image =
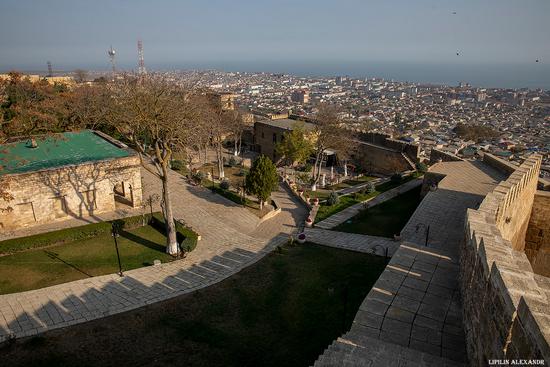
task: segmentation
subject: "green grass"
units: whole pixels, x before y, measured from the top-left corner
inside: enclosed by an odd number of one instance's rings
[[[385,266],[385,260],[380,257],[309,244],[289,247],[284,245],[281,252],[275,251],[258,262],[220,283],[199,291],[133,311],[69,328],[62,333],[45,334],[39,341],[20,341],[0,355],[5,360],[9,360],[12,366],[83,366],[148,365],[169,366],[173,365],[192,366],[239,366],[286,367],[311,365],[329,344],[349,328],[359,306]]]
[[[339,231],[386,237],[393,237],[394,234],[399,234],[421,201],[420,192],[422,187],[418,187],[387,201],[363,211],[349,220],[333,229]]]
[[[40,249],[34,249],[0,257],[0,294],[11,293],[40,288],[94,276],[118,272],[118,264],[113,239],[110,234],[100,234],[95,237]],[[149,225],[127,231],[123,231],[118,239],[119,248],[123,270],[128,270],[152,264],[154,259],[160,259],[163,263],[172,260],[171,256],[165,253],[165,235]]]
[[[375,177],[367,176],[362,176],[360,177],[343,181],[337,184],[329,186],[328,188],[332,190],[338,190],[358,185],[372,180],[376,178]]]
[[[379,194],[399,186],[418,177],[419,176],[413,174],[413,175],[406,176],[400,181],[390,181],[377,185],[375,192],[368,194],[358,193],[342,196],[340,196],[340,200],[338,204],[330,206],[325,203],[322,203],[319,208],[315,219],[315,223],[319,222],[351,206],[377,196]]]

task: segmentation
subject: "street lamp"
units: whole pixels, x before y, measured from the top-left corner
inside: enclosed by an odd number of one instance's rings
[[[119,236],[119,232],[121,228],[121,222],[116,220],[112,222],[112,235],[114,239],[114,243],[115,245],[118,263],[119,268],[119,272],[118,273],[120,277],[124,277],[122,270],[121,262],[118,245],[117,238]]]

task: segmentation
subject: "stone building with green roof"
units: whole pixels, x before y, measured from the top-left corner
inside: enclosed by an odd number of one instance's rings
[[[140,161],[137,153],[122,143],[102,133],[89,130],[76,131],[50,136],[42,136],[0,145],[0,186],[7,187],[12,199],[7,202],[0,199],[0,208],[10,207],[10,210],[0,213],[0,230],[14,230],[24,227],[72,218],[84,218],[125,208],[135,208],[141,206],[142,198]]]

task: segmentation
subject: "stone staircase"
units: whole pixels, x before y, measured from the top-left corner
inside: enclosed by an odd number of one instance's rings
[[[416,164],[407,156],[408,155],[402,152],[401,154],[403,157],[411,167],[412,170],[416,170]]]
[[[394,367],[407,366],[430,367],[455,367],[464,366],[464,364],[440,357],[367,336],[366,337],[365,333],[354,326],[350,331],[334,341],[314,363],[313,367],[337,367],[341,366],[350,367],[354,366],[369,367],[377,367],[390,366]]]

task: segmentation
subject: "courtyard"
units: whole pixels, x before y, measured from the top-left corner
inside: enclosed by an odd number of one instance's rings
[[[386,265],[383,257],[307,244],[297,246],[283,245],[255,264],[213,286],[129,312],[20,340],[13,344],[5,344],[1,351],[3,360],[10,360],[12,366],[85,366],[148,365],[165,366],[178,364],[188,366],[310,366],[331,342],[349,328],[359,306]]]

